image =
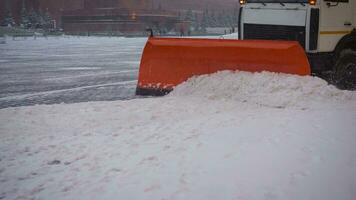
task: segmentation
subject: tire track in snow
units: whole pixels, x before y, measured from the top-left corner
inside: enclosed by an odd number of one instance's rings
[[[114,83],[102,84],[86,86],[77,87],[73,88],[57,90],[42,92],[32,93],[28,94],[11,96],[0,98],[0,101],[5,101],[18,100],[26,98],[40,96],[54,94],[63,92],[76,91],[82,90],[85,89],[98,88],[102,87],[115,86],[119,86],[126,85],[130,87],[135,86],[137,82],[137,80],[134,80],[130,81],[123,81]]]

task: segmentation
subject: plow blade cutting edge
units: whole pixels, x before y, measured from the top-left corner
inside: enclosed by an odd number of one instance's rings
[[[210,74],[219,71],[226,70],[256,72],[266,71],[300,75],[311,75],[310,66],[306,55],[303,49],[298,42],[288,41],[245,40],[207,39],[158,38],[152,37],[148,40],[143,52],[140,66],[138,82],[136,92],[137,95],[164,95],[172,91],[175,86],[185,81],[189,78],[196,75]]]

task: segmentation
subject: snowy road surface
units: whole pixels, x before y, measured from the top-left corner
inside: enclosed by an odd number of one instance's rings
[[[28,105],[43,104],[66,103],[128,99],[133,98],[135,89],[141,52],[147,38],[71,37],[66,37],[59,37],[37,38],[35,41],[32,37],[27,39],[19,38],[13,40],[7,37],[6,44],[0,44],[0,109],[8,107]]]
[[[318,78],[262,73],[258,74],[222,72],[214,75],[195,78],[180,86],[167,97],[104,102],[97,102],[9,108],[0,109],[0,199],[183,199],[203,200],[210,199],[273,200],[356,200],[356,92],[341,92]]]

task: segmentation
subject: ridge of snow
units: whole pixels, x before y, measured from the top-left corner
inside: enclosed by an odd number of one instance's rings
[[[338,89],[320,78],[309,76],[302,76],[286,74],[267,72],[254,73],[238,71],[237,72],[229,71],[223,71],[212,74],[192,77],[185,82],[177,86],[168,96],[175,97],[192,96],[197,97],[218,100],[222,99],[242,102],[246,102],[265,106],[282,108],[287,107],[304,107],[312,103],[316,103],[330,101],[344,101],[356,99],[356,92],[344,91]]]

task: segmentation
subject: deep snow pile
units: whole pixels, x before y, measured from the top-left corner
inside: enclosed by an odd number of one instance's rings
[[[163,199],[184,199],[203,200],[230,199],[253,200],[317,200],[345,200],[356,199],[356,136],[355,132],[356,112],[356,101],[353,96],[356,92],[342,92],[315,78],[305,78],[267,73],[258,74],[222,72],[214,75],[194,78],[179,86],[169,97],[140,99],[126,101],[100,102],[38,106],[0,109],[0,199]],[[295,108],[301,101],[304,109]]]
[[[339,101],[356,99],[356,96],[354,92],[342,91],[329,84],[325,81],[317,77],[282,74],[267,72],[258,73],[242,72],[223,71],[213,74],[194,77],[176,87],[170,96],[192,96],[211,99],[221,99],[252,103],[260,105],[282,108],[287,107],[302,107],[312,103],[318,103],[326,101]]]

